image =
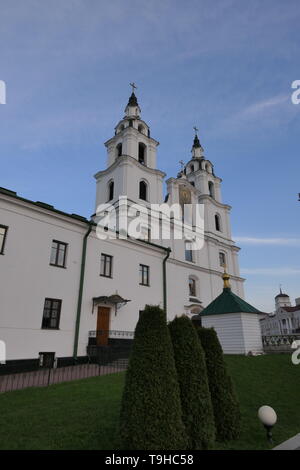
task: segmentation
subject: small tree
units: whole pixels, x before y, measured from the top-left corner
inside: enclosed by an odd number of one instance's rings
[[[181,395],[182,415],[188,438],[188,449],[195,450],[208,449],[213,443],[215,439],[215,430],[213,410],[209,389],[204,352],[193,324],[187,316],[181,316],[174,319],[169,325],[170,332],[174,350],[174,355]]]
[[[222,348],[214,328],[202,328],[196,327],[197,331],[205,353],[210,392],[213,406],[216,429],[216,436],[218,441],[224,441],[238,438],[240,431],[240,422],[241,418],[238,400],[236,396],[231,378],[229,374],[224,360]]]
[[[171,450],[186,449],[187,439],[182,419],[180,393],[173,354],[173,350],[169,332],[167,326],[164,312],[157,306],[147,306],[141,315],[136,327],[135,336],[126,377],[121,406],[120,423],[120,435],[123,448],[129,450]]]

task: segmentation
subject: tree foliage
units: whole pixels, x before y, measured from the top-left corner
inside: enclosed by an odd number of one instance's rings
[[[182,420],[180,393],[175,365],[171,340],[166,321],[164,311],[157,306],[148,305],[141,315],[136,327],[135,336],[126,377],[121,406],[120,423],[120,435],[123,448],[127,450],[170,450],[187,449],[187,439],[185,429]]]
[[[218,338],[216,332],[213,328],[200,328],[196,328],[205,353],[209,385],[214,413],[216,432],[216,437],[218,441],[224,441],[233,439],[237,439],[240,433],[240,423],[241,419],[239,405],[232,381],[227,369],[224,359],[222,348]]]
[[[182,415],[188,438],[188,449],[195,450],[208,449],[213,443],[215,439],[215,430],[213,410],[209,389],[204,351],[202,347],[193,324],[187,316],[176,317],[169,325],[169,328],[173,345],[175,361],[180,389],[181,397]]]

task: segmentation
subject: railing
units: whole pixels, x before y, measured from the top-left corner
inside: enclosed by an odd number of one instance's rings
[[[40,367],[38,359],[32,364],[23,369],[19,366],[16,371],[16,365],[0,365],[0,393],[31,387],[41,387],[48,386],[53,384],[120,372],[125,371],[127,368],[134,336],[134,332],[130,331],[110,330],[93,330],[88,333],[89,339],[89,345],[87,345],[87,356],[81,360],[83,362],[75,365],[72,363],[65,364],[59,357],[55,366],[47,367]],[[101,341],[97,342],[97,338],[108,339],[108,341]]]
[[[20,373],[10,373],[9,366],[5,371],[3,375],[0,375],[0,393],[7,392],[15,390],[19,390],[30,387],[46,387],[55,384],[110,374],[125,371],[128,365],[128,358],[111,358],[107,360],[105,364],[97,363],[88,363],[62,367],[54,368],[37,368],[36,370]]]
[[[133,339],[134,337],[134,332],[132,331],[109,330],[92,330],[90,331],[89,332],[89,338],[95,338],[99,336],[106,336],[109,338],[122,338]]]
[[[282,352],[292,352],[292,345],[294,341],[299,341],[300,339],[300,334],[296,333],[296,334],[271,335],[266,335],[262,336],[262,339],[263,347],[265,351]]]

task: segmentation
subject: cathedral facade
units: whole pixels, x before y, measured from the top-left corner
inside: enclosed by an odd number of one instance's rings
[[[231,237],[230,206],[222,202],[220,178],[215,175],[213,163],[206,158],[196,131],[190,156],[177,176],[166,179],[166,195],[164,195],[165,173],[158,169],[157,156],[158,142],[152,137],[148,124],[141,119],[141,112],[136,96],[132,91],[123,117],[115,128],[114,135],[105,144],[107,151],[106,167],[96,174],[96,195],[95,210],[91,219],[63,212],[44,202],[27,200],[9,189],[0,188],[0,340],[5,344],[7,361],[36,360],[49,353],[58,358],[74,358],[86,356],[88,344],[105,345],[114,340],[131,337],[142,309],[148,304],[157,304],[165,309],[169,320],[184,313],[190,316],[196,315],[222,292],[224,266],[230,275],[232,292],[243,298],[243,280],[239,274],[238,249]],[[200,204],[203,211],[203,246],[193,251],[190,239],[174,237],[174,226],[181,221],[172,214],[170,236],[164,238],[160,232],[164,222],[159,220],[159,231],[154,235],[151,224],[139,223],[139,237],[123,236],[117,223],[113,237],[109,236],[111,228],[106,231],[106,236],[99,236],[98,226],[102,215],[107,213],[106,207],[112,207],[119,215],[120,201],[125,197],[129,206],[128,219],[133,220],[137,214],[144,222],[147,218],[147,210],[162,204],[169,207]]]

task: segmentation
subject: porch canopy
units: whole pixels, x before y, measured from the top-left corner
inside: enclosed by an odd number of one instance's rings
[[[103,296],[93,297],[93,312],[95,306],[100,304],[111,305],[115,305],[115,313],[116,315],[118,309],[126,304],[132,300],[130,300],[124,298],[117,293],[109,296]]]

